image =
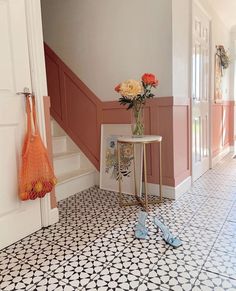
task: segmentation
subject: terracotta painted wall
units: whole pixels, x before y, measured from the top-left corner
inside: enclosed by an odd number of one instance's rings
[[[57,56],[49,47],[45,45],[46,66],[48,83],[48,91],[51,98],[51,114],[60,125],[77,144],[95,166],[99,170],[100,146],[100,132],[101,124],[122,124],[130,123],[132,114],[123,107],[116,101],[101,102],[93,93]],[[190,175],[189,154],[188,124],[189,120],[189,105],[188,100],[178,99],[171,97],[159,97],[148,101],[145,107],[145,128],[146,134],[157,134],[163,136],[163,184],[171,186],[176,186]],[[158,145],[151,145],[148,150],[148,181],[151,183],[159,183],[158,176]]]
[[[173,157],[174,163],[174,169],[175,185],[180,184],[186,178],[191,175],[191,171],[190,154],[191,156],[189,141],[190,143],[190,102],[188,98],[185,99],[181,98],[177,98],[174,100],[173,113],[173,133],[174,153],[173,151],[174,159]]]
[[[235,102],[233,101],[224,101],[221,103],[216,103],[212,105],[212,151],[213,157],[217,156],[222,150],[229,146],[233,146],[234,142],[234,110]]]

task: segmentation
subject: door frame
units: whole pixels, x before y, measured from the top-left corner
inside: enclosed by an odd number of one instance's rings
[[[36,99],[36,104],[38,116],[38,123],[42,139],[46,145],[46,129],[45,124],[44,105],[44,101],[43,97],[48,95],[47,88],[45,62],[43,40],[42,26],[41,5],[40,0],[25,0],[26,14],[27,27],[28,41],[29,53],[31,76],[32,90],[35,95]],[[46,195],[43,199],[40,200],[41,216],[41,221],[42,227],[46,227],[58,221],[59,219],[58,208],[51,209],[50,195]]]
[[[193,183],[193,152],[192,147],[193,145],[192,140],[193,136],[192,127],[192,116],[193,118],[192,111],[193,106],[192,91],[192,77],[193,64],[192,59],[193,37],[193,21],[194,9],[194,5],[197,5],[199,8],[206,16],[209,20],[209,81],[208,79],[209,85],[209,106],[208,110],[209,116],[209,137],[208,135],[209,143],[209,169],[213,168],[212,167],[212,121],[211,123],[212,115],[212,103],[213,101],[212,94],[214,94],[213,89],[214,86],[212,86],[213,79],[212,72],[213,74],[212,65],[213,64],[212,57],[212,18],[199,1],[200,0],[191,0],[190,7],[190,33],[189,31],[190,36],[189,47],[190,47],[189,54],[189,66],[190,72],[189,85],[190,107],[190,148],[191,152],[190,163],[191,175],[192,185]]]

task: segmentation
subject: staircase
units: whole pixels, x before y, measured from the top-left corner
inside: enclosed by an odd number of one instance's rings
[[[56,196],[58,201],[62,200],[72,195],[95,185],[96,184],[97,172],[95,168],[91,163],[64,131],[56,122],[54,119],[51,119],[52,144],[53,150],[53,159],[54,169],[58,182],[56,186]]]

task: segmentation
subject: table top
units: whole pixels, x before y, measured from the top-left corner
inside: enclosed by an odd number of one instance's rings
[[[144,135],[140,137],[128,136],[126,136],[118,137],[117,141],[119,142],[130,143],[144,143],[161,142],[162,140],[162,136],[156,135]]]

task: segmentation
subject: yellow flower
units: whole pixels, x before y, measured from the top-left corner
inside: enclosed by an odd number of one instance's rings
[[[127,144],[127,145],[124,146],[123,151],[125,157],[131,157],[133,153],[133,150],[132,145]]]
[[[139,94],[143,93],[142,92],[142,87],[141,82],[134,80],[128,80],[121,83],[120,88],[120,89],[119,93],[123,96],[127,97],[131,97],[133,98]]]

